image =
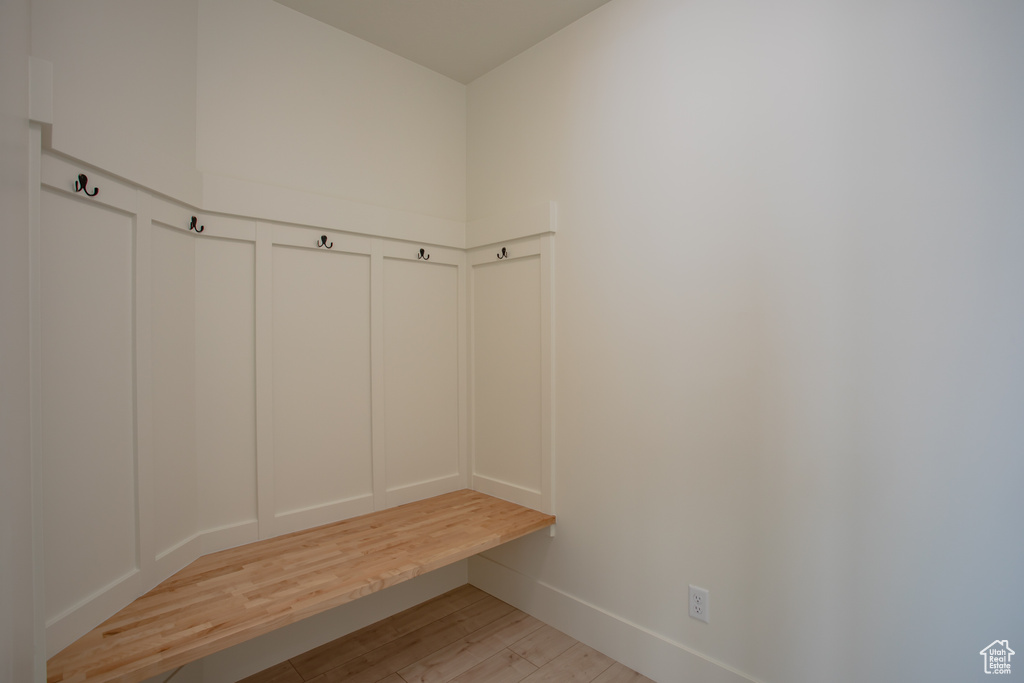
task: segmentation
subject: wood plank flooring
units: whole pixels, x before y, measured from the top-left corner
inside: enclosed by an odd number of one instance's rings
[[[241,683],[497,683],[652,683],[649,679],[555,629],[468,584],[246,678]]]
[[[203,556],[48,660],[47,683],[135,683],[225,648],[478,553],[553,524],[555,517],[473,491],[464,490]],[[376,681],[493,622],[512,608],[492,600],[476,600],[442,619],[412,616],[389,627],[405,629],[397,640],[388,633],[368,634],[365,646],[344,665],[363,672],[357,680]],[[338,665],[323,667],[324,681],[339,680]],[[409,660],[400,666],[384,672],[392,665],[383,663],[385,653],[389,661]]]

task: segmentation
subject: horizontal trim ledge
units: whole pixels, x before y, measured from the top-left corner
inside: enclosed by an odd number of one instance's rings
[[[136,191],[144,191],[161,200],[178,203],[197,213],[211,213],[270,222],[407,241],[418,244],[465,249],[466,222],[358,202],[337,196],[321,194],[195,171],[199,187],[197,193],[187,192],[188,196],[176,196],[134,179],[127,178],[52,147],[43,148],[44,184],[72,193],[70,189],[78,172],[95,174],[105,182],[119,183]],[[66,177],[47,179],[45,171],[56,162],[78,170]],[[126,209],[121,201],[114,206],[134,213],[134,206]]]

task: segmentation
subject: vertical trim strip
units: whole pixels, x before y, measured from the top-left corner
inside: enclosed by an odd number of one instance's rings
[[[371,448],[372,472],[373,510],[381,510],[387,506],[387,463],[385,383],[384,378],[385,367],[384,356],[384,270],[383,243],[378,239],[374,239],[371,246],[370,267],[370,336],[371,372]]]
[[[41,171],[42,131],[40,124],[32,123],[30,127],[29,158],[29,286],[30,308],[29,312],[30,394],[30,442],[31,476],[33,605],[33,677],[36,683],[43,683],[46,679],[45,579],[44,560],[43,518],[45,509],[42,486],[41,372],[40,349],[41,340],[40,309]]]
[[[275,532],[273,474],[274,469],[273,398],[273,310],[273,225],[257,221],[256,228],[255,297],[256,419],[257,503],[259,534],[260,539],[271,537]]]
[[[155,547],[156,523],[154,459],[152,390],[153,386],[152,369],[152,206],[150,194],[139,191],[135,221],[135,338],[136,474],[136,505],[137,567],[148,577],[155,564],[157,551]]]

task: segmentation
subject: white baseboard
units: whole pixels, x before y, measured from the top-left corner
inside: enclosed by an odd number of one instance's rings
[[[203,555],[257,540],[258,532],[257,522],[252,520],[197,533],[158,554],[149,570],[143,571],[136,569],[87,597],[72,608],[53,618],[46,624],[47,656],[52,656],[119,611],[141,595]]]
[[[537,510],[550,512],[541,491],[529,489],[477,473],[473,473],[471,480],[473,490],[514,503]]]
[[[144,591],[143,576],[139,569],[134,569],[84,598],[60,614],[47,620],[45,624],[47,659],[59,652],[96,626],[119,611],[123,606],[128,604]]]
[[[459,472],[438,478],[397,487],[386,490],[385,495],[385,503],[388,508],[414,502],[466,488],[465,474]]]
[[[269,523],[268,534],[261,528],[261,538],[270,538],[335,522],[370,513],[374,511],[372,491],[349,498],[313,506],[306,508],[276,513]]]
[[[759,683],[753,679],[719,662],[715,661],[680,644],[549,585],[527,576],[478,554],[469,559],[469,583],[554,627],[623,664],[660,683],[676,683],[683,681],[706,683]]]

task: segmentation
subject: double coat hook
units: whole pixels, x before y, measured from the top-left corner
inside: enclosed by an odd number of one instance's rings
[[[498,259],[503,259],[508,258],[508,254],[505,247],[502,247],[500,253],[496,254]]]
[[[197,217],[193,215],[191,218],[191,221],[189,229],[199,233],[203,232],[205,226],[201,225],[197,227]]]
[[[92,197],[98,195],[98,188],[94,187],[91,193],[87,190],[88,179],[86,175],[80,173],[74,187],[76,192],[84,192],[85,195]]]
[[[417,257],[417,259],[427,260],[431,259],[429,254],[425,254],[425,252],[424,248],[420,248]]]
[[[317,243],[318,248],[325,247],[330,250],[333,246],[333,241],[328,244],[327,241],[326,235],[323,235]]]

